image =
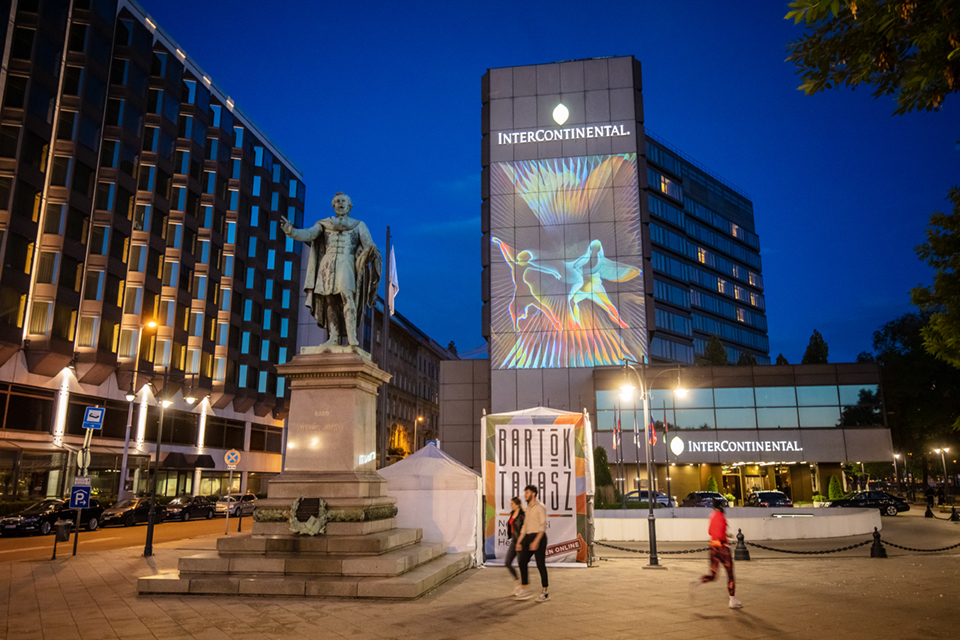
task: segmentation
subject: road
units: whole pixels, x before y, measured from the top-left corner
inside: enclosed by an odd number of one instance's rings
[[[108,527],[89,532],[81,528],[78,546],[78,554],[95,551],[103,551],[144,545],[147,527],[144,523],[133,527]],[[50,558],[53,551],[54,535],[45,536],[35,535],[0,538],[0,563],[18,560],[32,560]],[[225,531],[225,523],[223,518],[216,518],[212,520],[195,520],[187,522],[167,521],[155,527],[154,536],[154,543],[172,542],[183,539],[216,534],[223,535]],[[58,557],[72,554],[73,542],[72,536],[69,543],[58,543],[57,548]],[[250,517],[244,517],[242,524],[242,533],[250,533],[252,521]],[[231,536],[237,533],[237,520],[231,517],[229,524]]]

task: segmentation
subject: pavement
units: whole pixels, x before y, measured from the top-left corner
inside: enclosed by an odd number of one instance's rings
[[[647,556],[628,552],[606,553],[595,568],[550,569],[551,602],[517,601],[509,596],[513,586],[504,568],[471,569],[413,602],[297,598],[136,596],[137,577],[175,570],[178,556],[214,547],[216,534],[158,544],[153,558],[143,558],[141,546],[60,556],[56,561],[29,559],[0,561],[0,640],[30,640],[196,638],[206,640],[244,640],[281,638],[420,639],[490,639],[635,638],[651,635],[669,638],[795,638],[842,637],[846,640],[885,638],[957,638],[960,632],[956,615],[960,604],[960,549],[928,555],[888,548],[889,559],[869,559],[869,545],[841,554],[802,556],[752,552],[753,561],[736,563],[737,595],[745,607],[730,611],[722,579],[691,592],[689,584],[706,569],[705,554],[662,556],[663,571],[643,570]],[[922,518],[922,510],[883,520],[884,535],[901,545],[930,548],[960,543],[960,524]],[[831,549],[846,539],[777,542],[777,548]]]

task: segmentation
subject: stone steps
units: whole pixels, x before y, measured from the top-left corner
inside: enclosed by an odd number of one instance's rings
[[[218,538],[217,543],[217,551],[222,555],[261,555],[273,553],[295,553],[306,555],[346,554],[357,555],[379,555],[406,546],[418,543],[422,537],[422,529],[408,529],[392,528],[387,530],[358,535],[318,536],[279,535],[275,536],[247,535]]]
[[[389,577],[357,576],[338,576],[263,574],[209,574],[183,573],[179,575],[167,574],[143,577],[138,580],[138,591],[141,595],[154,594],[182,594],[287,596],[413,599],[470,567],[472,556],[466,552],[441,555],[403,574]]]
[[[293,553],[277,553],[262,555],[221,555],[213,550],[179,558],[178,568],[182,576],[186,575],[203,577],[207,574],[325,575],[365,577],[370,576],[397,576],[443,555],[444,551],[442,543],[421,543],[402,547],[376,555],[343,555],[329,554],[323,557],[309,556]]]

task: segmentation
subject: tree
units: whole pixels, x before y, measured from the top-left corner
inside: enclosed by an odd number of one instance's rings
[[[931,216],[927,231],[927,241],[915,248],[919,257],[936,270],[931,288],[919,286],[911,290],[911,300],[922,311],[929,313],[929,321],[922,331],[925,349],[931,354],[960,369],[960,274],[957,270],[957,257],[960,253],[960,188],[953,187],[947,198],[953,202],[953,213],[947,214],[936,212]]]
[[[719,492],[718,484],[715,477],[712,474],[708,479],[706,487],[706,491],[711,492]]]
[[[842,86],[872,85],[875,89],[873,96],[895,95],[897,107],[894,112],[899,115],[915,110],[939,109],[947,95],[960,89],[960,0],[795,0],[787,5],[792,9],[784,17],[805,25],[805,34],[788,45],[788,60],[795,64],[802,79],[799,89],[808,95]]]
[[[807,347],[801,362],[801,364],[824,364],[828,362],[828,346],[821,335],[818,330],[814,329]]]
[[[943,360],[935,358],[924,348],[923,329],[928,323],[929,313],[910,313],[899,317],[887,323],[874,333],[874,356],[880,365],[883,384],[883,400],[895,452],[903,454],[904,461],[908,457],[917,464],[926,482],[929,452],[960,426],[960,371]]]
[[[755,356],[753,353],[746,351],[742,351],[737,363],[738,366],[757,366],[757,361]]]
[[[776,359],[776,364],[779,365],[788,365],[789,363],[782,353],[779,353]]]
[[[458,355],[456,346],[454,341],[450,341],[448,345],[447,350],[455,356],[457,356]]]
[[[614,481],[610,469],[606,449],[601,446],[596,446],[594,452],[595,485],[598,487],[607,486],[614,486]]]
[[[720,340],[718,336],[711,334],[708,340],[703,357],[701,362],[706,366],[723,366],[728,364],[728,357],[727,352]]]
[[[856,357],[856,363],[866,363],[875,362],[875,358],[870,352],[866,351],[861,351]]]
[[[828,496],[830,500],[838,500],[843,498],[844,494],[841,483],[836,475],[830,477],[828,488]]]

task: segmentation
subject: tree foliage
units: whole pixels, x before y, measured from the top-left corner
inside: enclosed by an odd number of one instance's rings
[[[805,35],[789,44],[787,60],[794,63],[802,80],[800,87],[807,95],[842,86],[873,85],[874,96],[895,95],[897,115],[916,110],[938,109],[947,95],[960,89],[960,0],[796,0],[789,3],[790,10],[785,17],[805,26]]]
[[[706,487],[706,491],[711,492],[719,492],[718,484],[715,477],[712,475],[708,477]]]
[[[828,353],[829,349],[827,344],[818,330],[814,329],[802,359],[801,364],[824,364],[828,362]]]
[[[614,486],[614,481],[610,469],[606,449],[601,446],[597,446],[594,450],[595,483],[597,487],[610,486]]]
[[[755,356],[753,353],[746,351],[742,351],[737,363],[738,366],[757,366],[757,361]]]
[[[776,359],[775,363],[778,365],[788,365],[789,363],[782,353],[779,353]]]
[[[960,371],[944,361],[936,358],[925,349],[922,332],[929,319],[929,313],[910,313],[890,321],[874,333],[874,356],[881,368],[883,384],[883,401],[895,451],[903,454],[903,460],[914,460],[925,477],[931,449],[939,445],[956,429],[960,428]]]
[[[728,356],[725,348],[717,335],[713,334],[709,337],[706,347],[703,358],[707,365],[720,366],[728,365]]]
[[[844,494],[841,483],[836,475],[830,477],[828,488],[828,496],[830,500],[838,500],[843,498]]]
[[[930,219],[927,231],[927,241],[914,249],[921,259],[935,269],[932,287],[919,286],[911,290],[911,301],[923,311],[929,314],[929,321],[922,331],[925,349],[931,354],[960,369],[960,274],[957,269],[960,264],[960,188],[955,187],[950,190],[948,198],[953,204],[953,212],[949,214],[935,212]]]

